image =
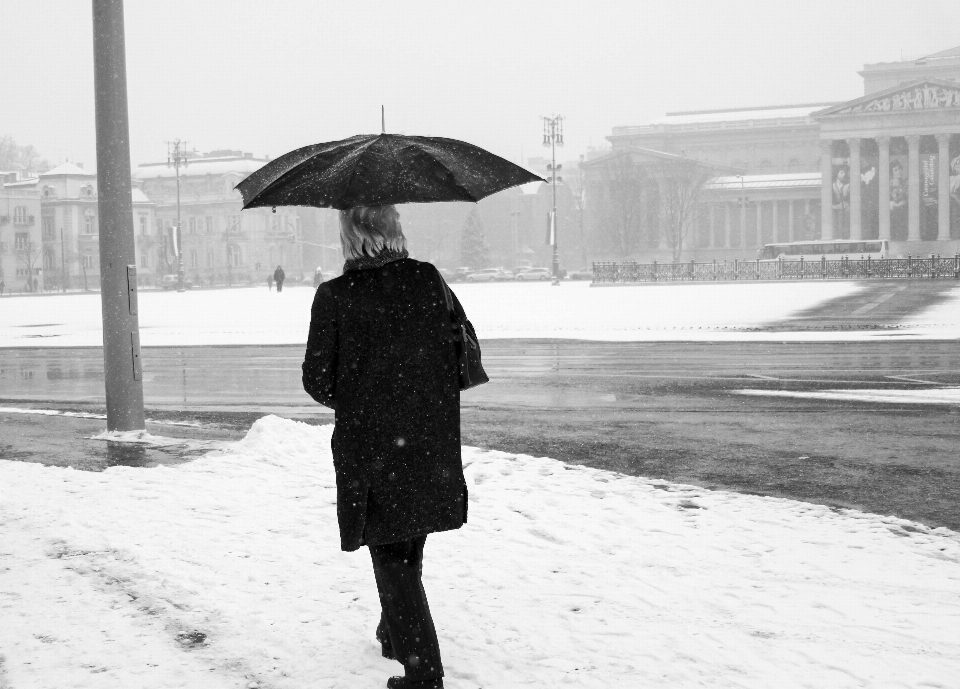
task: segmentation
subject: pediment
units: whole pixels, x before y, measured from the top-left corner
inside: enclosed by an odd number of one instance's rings
[[[903,84],[853,100],[830,107],[812,114],[813,119],[819,119],[846,115],[907,112],[925,110],[960,109],[960,83],[938,79],[925,79]]]

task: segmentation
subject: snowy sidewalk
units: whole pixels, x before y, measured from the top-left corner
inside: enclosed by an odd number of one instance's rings
[[[899,520],[786,500],[717,492],[565,465],[554,460],[464,448],[470,495],[470,522],[461,530],[428,538],[424,575],[451,689],[531,687],[956,687],[960,671],[960,534]],[[381,658],[373,635],[379,607],[368,554],[339,552],[329,442],[331,429],[266,416],[235,446],[175,468],[134,469],[117,466],[99,474],[0,460],[0,687],[8,688],[351,688],[381,687],[401,666]]]

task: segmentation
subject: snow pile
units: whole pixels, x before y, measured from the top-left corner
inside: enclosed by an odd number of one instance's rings
[[[770,687],[955,686],[960,672],[960,535],[893,518],[831,509],[793,501],[717,492],[566,465],[556,460],[463,448],[470,495],[470,522],[461,530],[428,538],[424,577],[441,640],[449,688],[536,686],[609,687]],[[367,551],[339,552],[329,440],[331,429],[265,416],[235,446],[174,468],[135,469],[121,466],[94,474],[0,460],[0,646],[8,684],[13,687],[178,687],[379,688],[401,666],[381,658],[373,635],[380,610]]]
[[[796,283],[741,283],[591,287],[587,282],[573,282],[554,287],[547,283],[454,284],[454,289],[482,339],[501,338],[559,338],[620,341],[730,339],[784,339],[784,333],[724,332],[728,329],[749,328],[783,320],[800,311],[864,289],[862,282],[820,282]],[[261,287],[226,290],[199,290],[182,293],[146,291],[138,295],[142,346],[305,344],[314,289],[299,287],[278,294]],[[102,346],[100,294],[73,294],[46,297],[0,299],[0,347]],[[863,333],[801,333],[805,339],[847,337]]]

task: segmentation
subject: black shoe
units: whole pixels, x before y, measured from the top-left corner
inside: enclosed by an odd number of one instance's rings
[[[387,689],[443,689],[444,686],[442,678],[426,680],[411,680],[406,677],[394,676],[387,680]]]
[[[378,625],[376,632],[376,637],[381,645],[381,653],[384,658],[393,660],[397,660],[395,655],[388,635],[385,629],[382,628],[382,625]]]

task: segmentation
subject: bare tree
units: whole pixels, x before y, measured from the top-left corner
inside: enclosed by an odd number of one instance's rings
[[[37,150],[31,145],[18,145],[10,135],[0,136],[0,170],[9,171],[15,170],[24,172],[46,170],[50,168],[49,162],[42,158]]]
[[[42,248],[37,246],[37,244],[28,240],[28,241],[15,245],[15,252],[20,262],[25,266],[27,273],[26,279],[28,292],[33,291],[32,281],[35,271],[37,262],[42,255]]]
[[[708,167],[697,161],[684,158],[661,160],[656,166],[655,173],[660,196],[661,215],[665,241],[671,250],[673,262],[680,262],[686,237],[697,219],[701,195],[704,185],[715,173]]]
[[[623,154],[610,158],[600,169],[601,188],[599,208],[600,235],[620,259],[628,259],[636,252],[640,244],[643,215],[642,201],[643,175],[641,168],[634,163],[629,154]]]

